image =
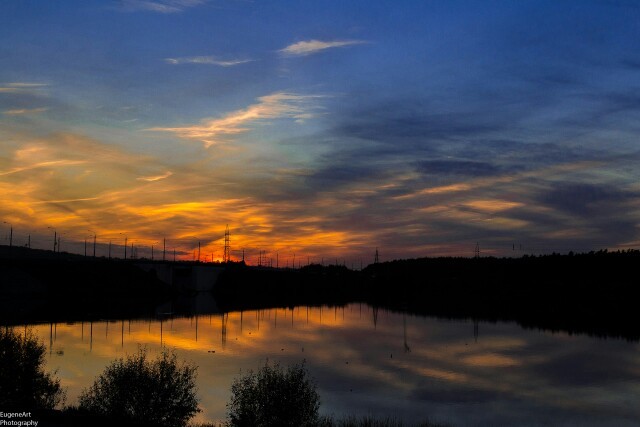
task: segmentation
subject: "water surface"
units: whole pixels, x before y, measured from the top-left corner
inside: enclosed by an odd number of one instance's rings
[[[48,348],[48,369],[55,369],[68,391],[68,403],[75,403],[81,390],[89,385],[112,359],[135,353],[143,345],[154,356],[164,347],[176,350],[179,358],[198,365],[198,385],[202,411],[195,421],[223,421],[231,383],[239,373],[257,369],[268,360],[285,365],[304,361],[310,373],[316,380],[322,401],[321,412],[325,414],[396,416],[408,422],[417,422],[429,418],[458,426],[527,425],[638,425],[640,414],[637,400],[640,395],[640,361],[638,343],[523,329],[514,323],[490,323],[421,317],[381,310],[362,304],[354,304],[344,307],[302,307],[174,317],[167,313],[162,320],[127,320],[29,325]]]

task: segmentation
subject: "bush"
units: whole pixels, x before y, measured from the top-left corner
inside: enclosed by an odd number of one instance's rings
[[[59,379],[55,378],[49,373],[44,372],[44,368],[46,348],[30,331],[21,336],[10,329],[0,330],[0,409],[14,409],[22,411],[26,409],[52,409],[65,401],[65,393],[61,387]]]
[[[195,381],[197,367],[186,364],[179,365],[175,353],[164,352],[154,361],[148,361],[146,350],[140,349],[137,354],[112,362],[96,380],[90,388],[83,391],[80,396],[79,409],[90,413],[128,420],[145,424],[164,426],[184,426],[191,417],[199,412]]]
[[[277,363],[272,366],[267,363],[257,372],[249,371],[249,373],[234,380],[231,389],[232,397],[227,405],[229,426],[242,427],[246,426],[265,427],[296,427],[313,426],[318,423],[319,396],[317,392],[315,383],[310,380],[303,364],[289,367],[285,370]]]

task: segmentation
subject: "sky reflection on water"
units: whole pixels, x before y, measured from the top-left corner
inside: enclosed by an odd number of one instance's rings
[[[525,330],[514,324],[455,321],[393,313],[358,304],[345,307],[302,307],[215,314],[160,320],[135,320],[31,326],[49,348],[48,369],[55,369],[68,391],[68,403],[75,403],[81,390],[89,385],[111,360],[133,353],[142,345],[154,356],[163,346],[176,349],[179,358],[198,365],[198,384],[203,412],[197,416],[196,421],[215,421],[225,419],[225,406],[233,379],[241,372],[258,369],[266,360],[289,364],[305,361],[312,376],[316,378],[322,402],[321,412],[338,416],[346,414],[396,416],[408,422],[417,422],[428,418],[460,426],[489,425],[637,425],[640,415],[636,402],[640,392],[640,361],[637,343]]]

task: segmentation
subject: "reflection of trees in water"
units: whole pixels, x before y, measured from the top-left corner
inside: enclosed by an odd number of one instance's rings
[[[378,311],[378,308],[376,307],[372,307],[372,311],[373,319],[374,329],[377,329]]]
[[[403,313],[403,321],[404,341],[404,351],[408,353],[409,352],[411,352],[411,349],[408,344],[407,339],[407,328],[406,315],[407,314]]]
[[[227,326],[229,317],[228,313],[223,313],[222,316],[221,320],[222,320],[221,326],[222,344],[223,349],[227,348],[226,347],[227,337]]]

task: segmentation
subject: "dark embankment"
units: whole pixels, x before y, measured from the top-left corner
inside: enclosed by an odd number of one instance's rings
[[[80,319],[128,318],[154,315],[154,307],[161,301],[169,297],[169,289],[153,275],[144,272],[128,262],[101,258],[84,257],[71,254],[16,248],[0,247],[0,323],[8,324],[31,323],[41,321],[54,322]]]
[[[242,310],[269,307],[279,307],[303,305],[336,304],[344,304],[362,299],[364,289],[361,274],[341,266],[329,266],[311,265],[298,269],[282,269],[247,267],[242,264],[230,264],[220,276],[214,290],[214,295],[219,308],[224,311]]]
[[[640,340],[640,325],[637,321],[637,304],[634,298],[640,264],[640,251],[608,252],[602,251],[585,254],[554,255],[516,258],[427,258],[395,261],[370,265],[361,272],[354,272],[342,267],[311,266],[297,270],[264,270],[239,267],[226,272],[216,289],[216,299],[220,308],[225,310],[323,304],[338,305],[350,302],[365,302],[382,308],[407,311],[415,314],[456,318],[471,318],[490,321],[515,321],[525,327],[606,337],[620,337],[632,340]]]
[[[638,283],[637,271],[640,266],[640,251],[602,252],[574,255],[555,255],[509,259],[486,258],[474,259],[443,258],[407,260],[371,265],[363,272],[369,279],[368,302],[394,309],[402,309],[421,314],[451,317],[467,317],[485,320],[503,320],[516,321],[526,327],[639,340],[640,326],[637,321],[637,303],[633,297]]]

